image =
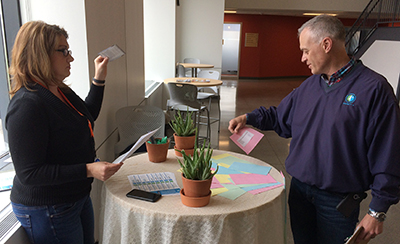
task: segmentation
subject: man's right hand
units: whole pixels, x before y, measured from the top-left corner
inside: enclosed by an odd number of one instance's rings
[[[231,133],[238,133],[242,127],[243,128],[246,124],[247,118],[246,119],[246,114],[239,116],[231,120],[230,120],[228,128]]]

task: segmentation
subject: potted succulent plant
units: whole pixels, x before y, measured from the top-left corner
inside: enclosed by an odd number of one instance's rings
[[[169,145],[170,141],[167,137],[161,138],[155,138],[151,137],[150,139],[151,140],[146,142],[146,148],[148,153],[149,161],[152,162],[157,163],[166,161]]]
[[[178,157],[178,161],[181,167],[182,173],[182,179],[183,187],[180,192],[181,196],[181,200],[184,205],[192,207],[199,207],[206,206],[209,202],[211,194],[210,188],[213,176],[217,173],[218,167],[213,173],[211,168],[212,164],[211,159],[213,151],[210,147],[210,142],[207,148],[205,148],[205,144],[199,149],[197,149],[197,145],[195,145],[193,156],[186,154],[185,150],[181,150],[183,157],[183,162]]]
[[[193,111],[191,112],[187,111],[187,115],[185,119],[183,117],[180,110],[176,113],[178,114],[174,115],[174,119],[169,123],[174,132],[174,138],[175,144],[174,148],[177,149],[174,153],[178,156],[182,156],[180,151],[184,149],[187,155],[192,155],[193,153],[196,137],[197,127],[196,129],[192,117]]]

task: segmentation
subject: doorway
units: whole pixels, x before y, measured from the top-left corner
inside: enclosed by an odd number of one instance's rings
[[[241,23],[224,23],[223,34],[222,58],[222,66],[221,75],[230,76],[239,76],[239,58],[241,25]]]

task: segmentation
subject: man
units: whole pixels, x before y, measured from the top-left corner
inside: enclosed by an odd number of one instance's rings
[[[357,240],[369,240],[382,232],[385,215],[389,207],[399,201],[400,171],[400,111],[392,89],[384,77],[364,66],[361,62],[349,58],[345,49],[345,33],[344,26],[336,17],[321,15],[306,22],[299,30],[299,40],[302,53],[301,61],[307,65],[313,75],[303,82],[301,86],[284,98],[278,107],[261,107],[250,113],[236,117],[229,122],[229,131],[236,133],[247,124],[263,130],[274,130],[281,136],[287,138],[291,137],[290,151],[286,161],[286,170],[292,177],[289,195],[291,226],[295,243],[343,244],[345,238],[352,234],[358,221],[359,213],[359,204],[365,191],[371,189],[372,199],[369,205],[370,210],[357,225],[364,227]],[[336,207],[344,199],[346,199],[338,211]]]

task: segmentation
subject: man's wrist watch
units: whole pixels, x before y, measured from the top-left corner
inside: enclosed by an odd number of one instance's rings
[[[383,222],[386,218],[386,214],[383,212],[377,212],[371,209],[369,209],[368,214],[376,219],[380,222]]]

